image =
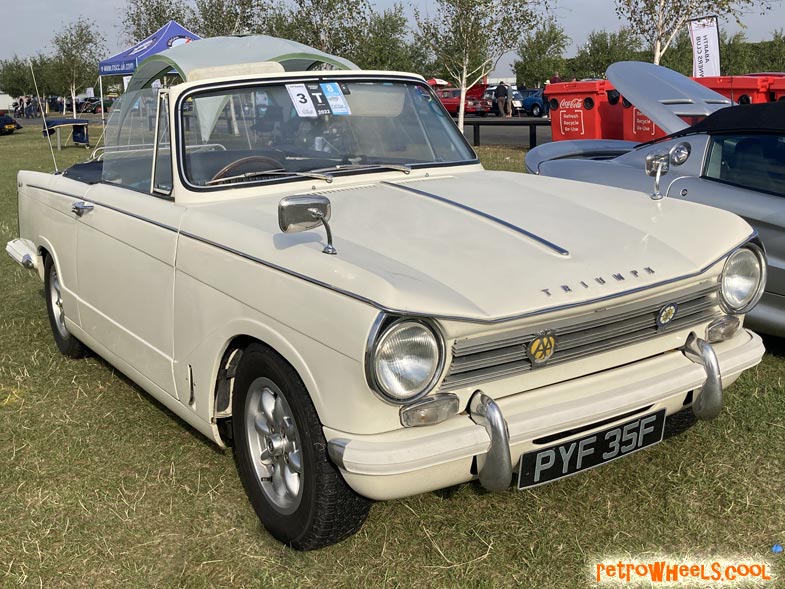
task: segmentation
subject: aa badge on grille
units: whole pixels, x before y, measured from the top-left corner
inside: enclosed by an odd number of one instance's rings
[[[555,350],[556,344],[556,336],[554,331],[547,330],[539,333],[535,339],[529,343],[526,349],[527,354],[533,366],[537,365],[541,365],[547,362],[552,356]]]
[[[657,327],[663,327],[669,324],[673,320],[677,313],[678,309],[678,305],[675,303],[669,303],[661,308],[658,312],[657,317]]]

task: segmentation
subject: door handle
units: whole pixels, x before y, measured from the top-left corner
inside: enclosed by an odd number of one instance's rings
[[[95,205],[81,201],[73,204],[71,208],[72,212],[76,214],[76,215],[80,217],[86,212],[94,210],[94,206]]]

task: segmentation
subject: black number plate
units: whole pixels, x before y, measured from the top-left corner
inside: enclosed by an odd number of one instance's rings
[[[521,455],[519,465],[518,488],[522,489],[539,485],[581,472],[630,454],[642,448],[658,443],[663,439],[665,419],[665,409],[642,416],[592,435]]]

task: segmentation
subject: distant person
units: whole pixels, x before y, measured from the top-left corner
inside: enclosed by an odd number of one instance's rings
[[[560,76],[558,71],[556,71],[552,77],[549,80],[550,83],[558,83],[562,82],[562,80]]]
[[[494,94],[497,104],[498,112],[498,116],[506,116],[507,110],[507,105],[509,90],[505,83],[503,81],[497,85]]]

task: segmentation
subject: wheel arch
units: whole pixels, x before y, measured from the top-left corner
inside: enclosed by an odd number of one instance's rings
[[[319,396],[313,393],[318,390],[315,380],[304,359],[290,343],[277,334],[261,334],[249,328],[228,338],[220,349],[219,360],[209,400],[211,419],[216,425],[220,444],[232,446],[231,431],[232,405],[234,378],[244,351],[251,344],[261,344],[273,352],[291,367],[303,383],[317,411],[321,415]]]

